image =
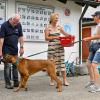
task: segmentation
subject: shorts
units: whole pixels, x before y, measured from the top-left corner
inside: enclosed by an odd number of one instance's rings
[[[96,63],[100,63],[100,52],[97,51],[96,53],[90,52],[88,58],[88,59],[92,64],[92,62]]]

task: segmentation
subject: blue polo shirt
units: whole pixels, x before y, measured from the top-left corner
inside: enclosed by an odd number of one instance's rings
[[[8,22],[10,21],[8,21],[4,22],[1,26],[0,33],[0,38],[4,38],[3,49],[2,50],[3,54],[8,54],[17,55],[18,53],[18,41],[19,37],[23,36],[22,31],[22,27],[20,23],[19,23],[14,27]]]

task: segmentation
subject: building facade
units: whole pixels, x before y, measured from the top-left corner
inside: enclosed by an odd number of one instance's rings
[[[82,7],[76,4],[72,1],[68,0],[66,4],[60,2],[56,0],[17,0],[1,0],[0,3],[0,24],[1,24],[5,21],[9,19],[12,14],[16,13],[20,13],[21,15],[21,22],[23,30],[25,41],[24,47],[25,51],[24,55],[22,56],[26,57],[32,54],[38,53],[39,52],[46,51],[48,47],[48,45],[47,41],[45,41],[44,35],[44,31],[43,30],[45,25],[48,24],[50,14],[53,12],[57,12],[60,14],[60,18],[59,23],[63,28],[64,26],[64,30],[69,33],[75,36],[75,41],[78,41],[79,39],[79,19],[81,14],[82,8]],[[65,61],[67,60],[72,52],[75,52],[71,58],[71,61],[75,60],[77,56],[78,58],[79,56],[79,45],[78,43],[71,47],[65,47]],[[30,57],[30,59],[47,59],[47,52],[43,53],[41,53],[41,54]],[[3,7],[5,8],[2,8]]]

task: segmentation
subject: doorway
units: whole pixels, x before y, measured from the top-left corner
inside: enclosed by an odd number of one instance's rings
[[[83,42],[82,43],[82,62],[85,62],[89,54],[89,44],[91,43],[87,42],[89,43]],[[92,36],[91,35],[91,27],[85,27],[87,28],[82,28],[82,39],[86,37]]]

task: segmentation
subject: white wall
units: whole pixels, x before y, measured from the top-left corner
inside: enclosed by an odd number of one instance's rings
[[[8,0],[7,3],[7,7],[6,16],[7,14],[6,19],[7,19],[13,14],[15,13],[15,0]]]
[[[59,2],[55,0],[48,0],[44,1],[40,0],[17,0],[23,2],[27,2],[35,4],[39,4],[53,6],[55,7],[55,12],[59,12],[60,14],[61,20],[60,18],[60,23],[62,26],[67,23],[71,24],[72,26],[72,34],[75,35],[76,39],[76,42],[79,38],[79,26],[78,22],[79,24],[79,19],[81,12],[81,7],[71,1],[67,2],[67,5]],[[47,42],[25,42],[24,48],[25,46],[25,52],[24,57],[26,57],[28,55],[36,53],[47,50],[48,46],[47,47]],[[74,47],[71,47],[65,48],[65,61],[66,61],[71,53],[72,52],[76,52],[78,53],[74,53],[73,56],[72,58],[71,56],[71,60],[74,60],[76,56],[77,57],[79,54],[79,48],[78,44],[75,44]],[[7,19],[9,18],[11,14],[15,13],[15,0],[8,0],[7,11]],[[31,58],[37,59],[35,58],[40,59],[47,59],[47,53],[42,53],[44,54],[37,55]],[[71,13],[70,16],[65,16],[64,13],[65,8],[69,8]]]
[[[61,8],[60,6],[59,9],[62,9],[60,11],[62,19],[61,18],[61,23],[63,27],[63,24],[68,23],[72,25],[72,33],[71,34],[75,35],[75,39],[76,37],[75,41],[78,41],[79,39],[79,20],[81,12],[81,7],[74,3],[70,1],[71,2],[67,2],[67,5],[66,5]],[[71,53],[71,52],[75,52],[77,53],[73,53],[70,59],[71,61],[75,60],[75,58],[79,56],[79,44],[78,43],[73,46],[75,47],[66,47],[65,50],[65,61],[66,61]],[[71,13],[69,17],[64,15],[64,10],[66,7],[70,9]],[[57,7],[56,11],[59,11],[57,6],[56,9]]]

